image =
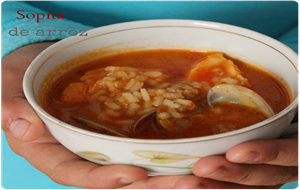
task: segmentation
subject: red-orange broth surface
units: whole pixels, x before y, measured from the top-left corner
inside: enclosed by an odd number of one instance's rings
[[[81,66],[66,73],[56,81],[45,98],[45,109],[53,116],[65,122],[81,128],[109,135],[116,135],[105,129],[93,126],[95,123],[101,126],[105,126],[127,137],[145,139],[170,139],[196,137],[211,135],[239,129],[259,122],[267,118],[264,115],[253,109],[235,104],[222,104],[211,107],[207,105],[206,96],[208,89],[217,84],[227,83],[227,81],[250,88],[264,98],[271,107],[275,113],[281,112],[290,102],[287,92],[283,85],[268,73],[240,61],[219,53],[213,52],[205,53],[186,50],[148,50],[117,54],[104,57]],[[134,123],[139,118],[152,111],[157,111],[164,120],[156,119],[156,115],[150,115],[134,129]],[[220,59],[220,64],[216,66],[206,66],[208,57]],[[228,78],[226,69],[235,69],[235,75]],[[216,69],[227,64],[231,67]],[[121,79],[114,77],[117,72]],[[166,107],[164,104],[171,103],[170,107]],[[214,74],[227,77],[215,77]],[[157,122],[164,122],[164,127]],[[93,122],[92,126],[85,121]],[[195,93],[189,96],[187,92]],[[131,96],[135,99],[125,99]],[[157,78],[151,78],[153,74]],[[146,93],[147,96],[140,96]],[[186,91],[191,88],[191,91]]]

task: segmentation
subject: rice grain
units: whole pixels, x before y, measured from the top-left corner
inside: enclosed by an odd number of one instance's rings
[[[141,95],[144,101],[150,101],[150,97],[148,91],[144,88],[142,88],[140,89]]]

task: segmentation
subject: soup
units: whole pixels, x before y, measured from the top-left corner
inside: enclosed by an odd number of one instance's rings
[[[275,113],[281,112],[290,102],[286,89],[272,76],[264,71],[219,52],[195,52],[187,50],[146,50],[142,51],[129,52],[112,55],[90,62],[70,71],[59,78],[46,96],[44,107],[53,116],[65,122],[78,127],[100,133],[125,137],[145,139],[169,139],[198,137],[222,133],[243,128],[267,119],[265,115],[257,110],[243,105],[230,103],[220,103],[212,106],[207,103],[207,93],[213,86],[221,84],[230,84],[246,87],[256,92],[268,103]]]

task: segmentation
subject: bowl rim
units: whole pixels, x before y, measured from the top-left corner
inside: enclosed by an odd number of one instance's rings
[[[114,141],[119,141],[128,143],[147,144],[177,144],[197,142],[218,140],[219,139],[240,135],[263,127],[272,123],[293,112],[298,107],[298,91],[295,96],[294,100],[283,110],[275,115],[263,121],[253,125],[240,129],[229,132],[199,137],[172,139],[142,139],[118,137],[97,133],[79,128],[66,123],[48,114],[37,102],[33,94],[33,80],[32,73],[33,71],[35,76],[38,71],[37,67],[41,65],[40,60],[43,60],[44,56],[48,58],[43,62],[46,62],[54,54],[46,55],[50,52],[58,52],[57,47],[63,46],[63,48],[67,48],[77,43],[93,38],[97,36],[92,34],[92,36],[83,39],[77,36],[72,36],[64,39],[48,47],[34,59],[26,71],[23,80],[23,89],[25,96],[30,104],[38,113],[47,118],[59,126],[87,136]],[[256,40],[276,50],[288,59],[294,67],[298,73],[297,64],[293,64],[298,60],[298,55],[290,48],[284,44],[268,36],[251,30],[236,26],[222,23],[197,20],[164,19],[160,19],[156,20],[148,20],[127,22],[109,25],[96,28],[86,31],[92,33],[104,34],[107,32],[115,32],[116,28],[118,31],[148,27],[164,27],[168,26],[179,27],[187,27],[191,26],[199,28],[212,29],[220,31],[228,32]],[[276,45],[277,48],[272,47]],[[290,60],[292,57],[294,61]],[[285,53],[282,52],[284,49]]]

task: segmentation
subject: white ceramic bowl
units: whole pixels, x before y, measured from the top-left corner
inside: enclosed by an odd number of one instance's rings
[[[223,154],[232,147],[243,142],[256,139],[271,139],[278,138],[287,128],[295,114],[297,106],[298,85],[297,54],[285,45],[267,36],[245,29],[233,26],[217,23],[188,20],[150,20],[118,24],[97,28],[87,32],[88,36],[73,36],[56,43],[41,53],[32,63],[26,72],[23,85],[25,94],[29,102],[47,126],[55,138],[71,151],[91,161],[101,164],[127,164],[139,166],[148,170],[150,175],[163,175],[186,174],[191,173],[193,165],[199,158],[216,154]],[[40,104],[52,81],[69,69],[91,60],[98,56],[103,56],[113,53],[135,50],[150,49],[159,49],[157,48],[174,49],[189,49],[197,51],[221,51],[229,55],[260,67],[273,74],[286,87],[293,102],[285,109],[271,118],[257,124],[241,129],[230,132],[203,137],[171,140],[147,140],[116,137],[96,133],[77,128],[58,120],[44,111]],[[80,55],[82,59],[77,58],[74,64],[70,60]],[[64,67],[56,68],[63,63]]]

